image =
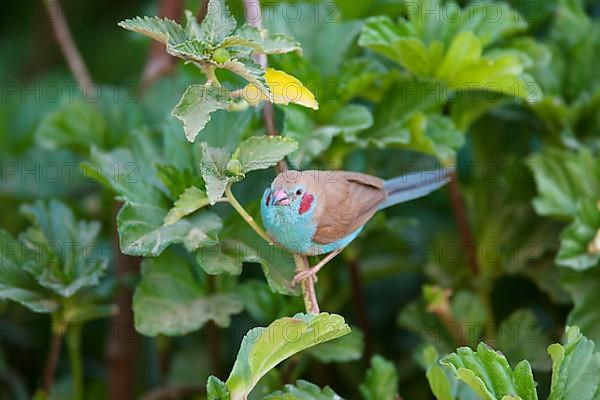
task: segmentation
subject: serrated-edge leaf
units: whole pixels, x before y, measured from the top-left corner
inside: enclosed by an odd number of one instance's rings
[[[188,141],[193,142],[198,134],[206,125],[210,118],[210,114],[215,111],[222,109],[227,109],[232,100],[231,96],[227,90],[223,88],[218,88],[207,85],[190,85],[184,93],[179,102],[172,111],[172,115],[181,121],[183,125],[186,137]]]
[[[209,204],[206,193],[194,186],[188,188],[183,192],[165,217],[164,222],[165,225],[172,225],[187,215],[188,215]]]
[[[154,336],[160,333],[173,336],[182,335],[197,330],[210,320],[214,321],[218,326],[225,327],[229,325],[231,316],[242,311],[243,306],[236,295],[225,293],[207,295],[203,285],[195,275],[193,267],[183,258],[176,256],[171,252],[167,252],[159,257],[145,260],[142,265],[141,280],[136,289],[133,299],[133,306],[136,330],[145,335]]]
[[[371,358],[370,367],[367,371],[365,380],[359,387],[360,390],[365,400],[393,399],[397,396],[398,377],[395,365],[391,362],[378,355],[376,355]]]
[[[136,17],[131,19],[127,19],[118,23],[119,26],[125,29],[143,34],[164,44],[176,45],[183,42],[187,39],[187,35],[183,27],[176,22],[167,18],[151,17]]]
[[[207,9],[207,13],[200,26],[199,32],[196,32],[198,39],[205,41],[213,45],[218,45],[235,30],[236,23],[227,6],[225,0],[209,0]]]
[[[283,390],[271,394],[263,398],[265,400],[344,400],[328,386],[322,389],[315,384],[302,380],[298,380],[294,385],[290,384],[285,385]]]
[[[245,173],[256,170],[265,169],[275,165],[286,156],[296,150],[298,146],[296,141],[289,138],[278,136],[254,136],[247,139],[240,144],[232,156],[232,160],[236,160],[240,162],[242,172]]]
[[[243,59],[231,59],[221,64],[217,64],[217,67],[226,69],[238,75],[249,82],[247,83],[260,91],[262,97],[271,102],[274,100],[265,77],[265,72],[261,65],[249,58],[245,58]]]

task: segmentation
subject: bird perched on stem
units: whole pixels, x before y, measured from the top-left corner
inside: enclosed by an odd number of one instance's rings
[[[261,215],[268,234],[275,242],[293,253],[305,255],[317,255],[329,253],[318,264],[311,268],[300,272],[293,278],[292,285],[311,275],[316,279],[316,273],[328,262],[338,254],[358,235],[368,220],[378,211],[397,204],[422,197],[441,187],[449,181],[454,172],[453,167],[436,170],[413,173],[387,180],[361,173],[345,171],[296,171],[290,170],[280,173],[264,192],[261,203]]]

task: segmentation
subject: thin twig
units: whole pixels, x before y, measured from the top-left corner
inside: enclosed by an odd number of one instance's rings
[[[303,296],[305,308],[307,312],[314,314],[319,314],[320,310],[316,295],[316,292],[314,286],[314,279],[312,276],[308,276],[308,277],[301,281],[301,285]],[[296,272],[301,272],[301,271],[309,269],[310,267],[306,256],[294,254],[294,259],[296,267]]]
[[[57,325],[54,317],[51,326],[51,335],[48,353],[43,375],[43,389],[45,393],[49,394],[53,384],[55,372],[60,353],[65,330],[62,326]]]
[[[64,11],[58,0],[44,0],[50,21],[57,41],[71,72],[74,76],[81,90],[84,91],[93,83],[87,68],[77,48],[70,32]]]
[[[115,199],[113,213],[113,243],[115,255],[115,280],[120,283],[116,300],[118,312],[111,320],[107,348],[109,387],[109,399],[114,400],[130,400],[134,398],[133,388],[136,374],[137,362],[136,358],[139,341],[139,336],[135,330],[133,318],[132,303],[133,290],[122,282],[129,276],[136,276],[139,272],[141,257],[127,256],[120,251],[120,247],[116,221],[117,213],[123,204]]]
[[[475,246],[472,233],[465,209],[464,203],[460,193],[460,189],[458,184],[456,171],[451,172],[452,178],[448,184],[451,204],[455,220],[459,229],[463,249],[465,253],[467,263],[472,273],[475,277],[479,276],[479,271],[480,271],[476,257]]]
[[[231,205],[257,234],[271,245],[275,244],[274,243],[264,230],[258,225],[254,219],[243,207],[237,200],[233,194],[231,190],[232,183],[228,183],[225,189],[226,197]]]
[[[81,352],[81,345],[82,325],[78,323],[74,323],[68,327],[67,346],[70,359],[71,375],[73,391],[73,400],[82,400],[84,395],[84,375]]]
[[[314,286],[315,283],[313,278],[309,276],[301,282],[302,291],[305,305],[306,311],[312,313],[319,313],[319,307]],[[262,12],[259,0],[244,0],[244,14],[247,23],[257,28],[262,28]],[[269,136],[278,136],[275,123],[275,118],[273,104],[265,101],[262,110],[263,119],[266,133]],[[303,255],[294,255],[296,267],[296,271],[299,272],[309,268],[308,258]],[[265,71],[268,67],[268,62],[265,54],[255,55],[256,60]],[[278,173],[285,172],[288,168],[286,160],[282,160],[277,164],[276,171]],[[255,14],[250,17],[249,12],[254,12]]]

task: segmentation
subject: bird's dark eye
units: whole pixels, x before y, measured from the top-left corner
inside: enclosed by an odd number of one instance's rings
[[[298,196],[302,195],[303,191],[302,193],[302,189],[298,189],[296,192],[297,197]]]

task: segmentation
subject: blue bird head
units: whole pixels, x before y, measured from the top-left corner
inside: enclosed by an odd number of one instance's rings
[[[284,246],[295,250],[299,247],[308,246],[312,243],[310,239],[316,230],[316,224],[312,219],[317,201],[317,195],[311,191],[312,185],[307,181],[308,177],[304,177],[300,171],[296,176],[293,171],[288,171],[277,176],[269,187],[264,191],[261,201],[261,215],[264,225],[271,237]]]

